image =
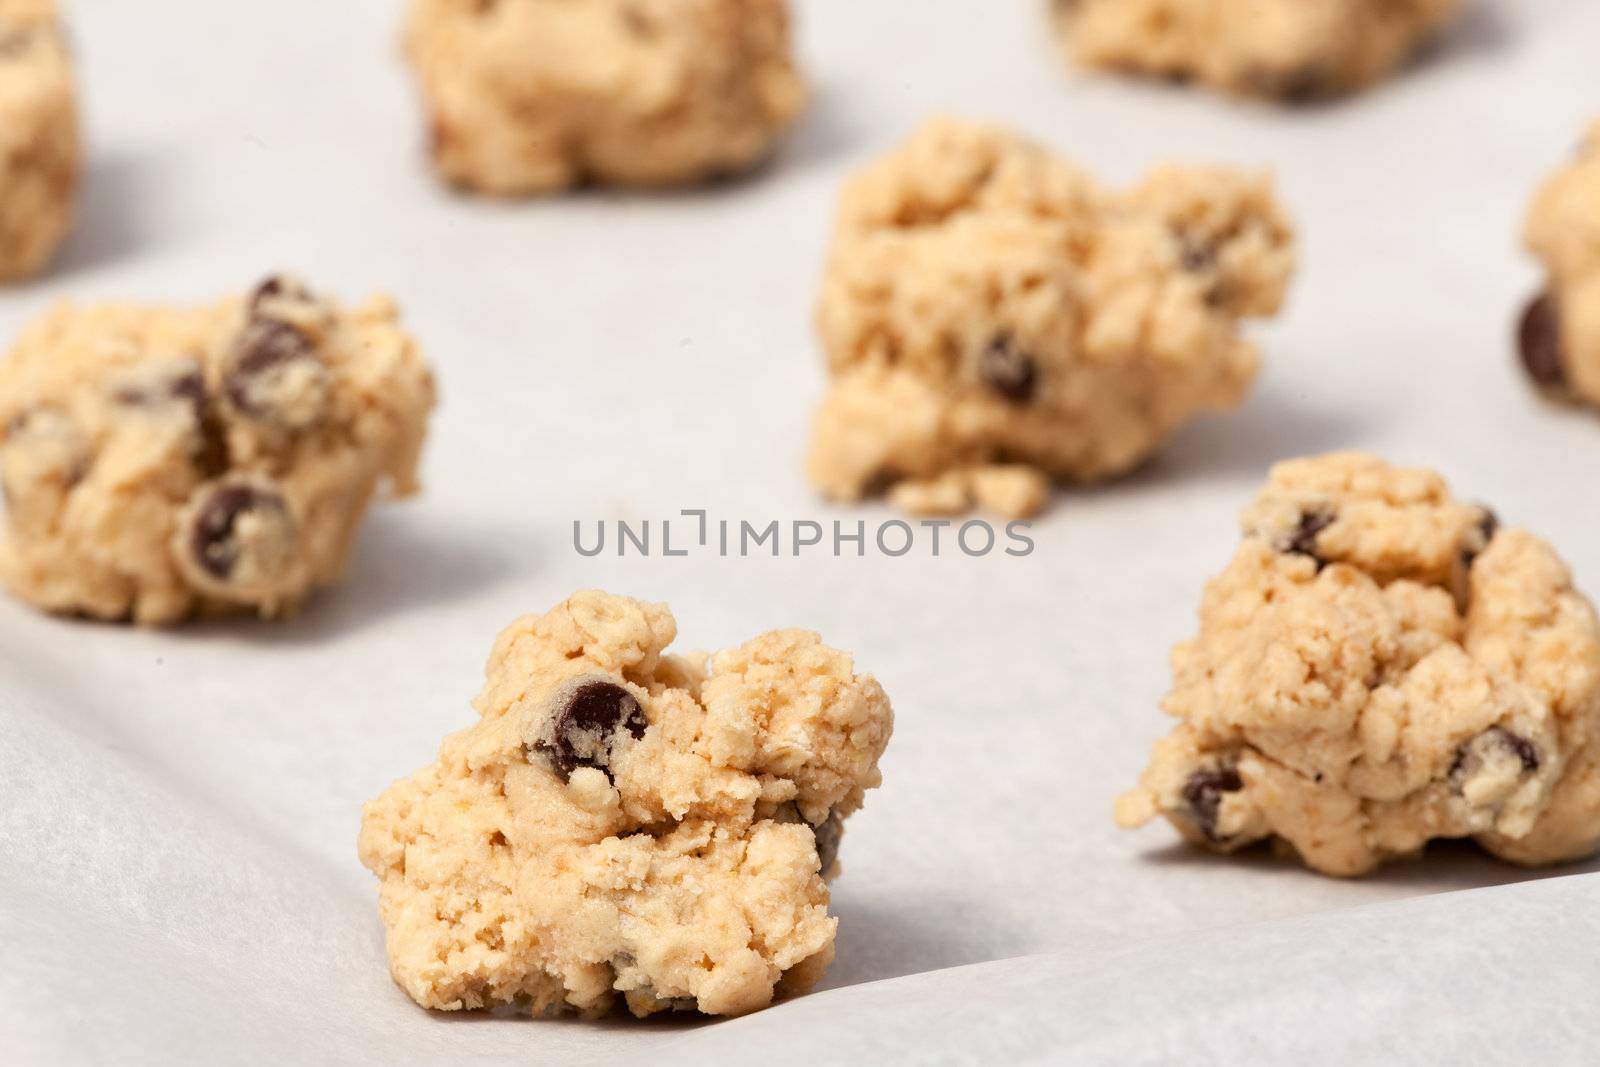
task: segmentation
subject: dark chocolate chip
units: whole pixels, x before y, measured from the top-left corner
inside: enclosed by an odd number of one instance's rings
[[[1235,768],[1218,768],[1194,772],[1183,787],[1182,795],[1203,835],[1210,841],[1219,842],[1223,839],[1217,835],[1216,823],[1223,794],[1242,791],[1244,783]]]
[[[271,413],[256,394],[258,386],[277,370],[292,362],[317,359],[315,344],[309,336],[294,325],[273,319],[256,318],[248,322],[237,340],[232,360],[225,376],[224,388],[229,398],[240,411],[253,416],[266,416]]]
[[[1519,324],[1518,337],[1520,354],[1525,370],[1536,385],[1543,389],[1558,390],[1567,386],[1567,376],[1562,341],[1559,307],[1551,294],[1544,292],[1533,299],[1526,308]]]
[[[825,874],[832,868],[837,859],[842,831],[842,822],[835,813],[830,813],[826,820],[812,828],[816,839],[816,848],[819,860],[819,871]]]
[[[1304,555],[1315,560],[1319,570],[1329,562],[1318,554],[1316,542],[1318,535],[1333,523],[1337,517],[1331,512],[1322,510],[1314,510],[1303,513],[1298,526],[1291,536],[1285,550],[1292,554]]]
[[[194,516],[189,534],[190,549],[195,562],[210,576],[220,581],[230,580],[239,564],[243,550],[237,535],[238,523],[244,517],[252,514],[284,521],[289,511],[282,498],[270,491],[251,484],[232,483],[215,486]]]
[[[1023,403],[1032,399],[1037,387],[1038,370],[1033,358],[1015,347],[1009,335],[1002,334],[996,337],[981,354],[978,371],[982,381],[1009,401]]]
[[[1500,521],[1496,513],[1486,506],[1482,506],[1484,515],[1479,524],[1479,529],[1482,535],[1483,540],[1486,545],[1494,538],[1500,527]]]
[[[1542,762],[1537,748],[1530,740],[1498,725],[1489,728],[1458,751],[1449,772],[1452,776],[1458,773],[1464,766],[1468,757],[1468,750],[1482,739],[1486,738],[1515,754],[1521,763],[1525,773],[1531,773],[1538,770]]]
[[[580,766],[607,768],[608,776],[611,749],[619,731],[625,728],[636,739],[643,736],[647,723],[640,703],[626,688],[608,681],[590,681],[579,685],[568,693],[556,714],[552,728],[553,740],[537,742],[536,748],[548,754],[555,767],[567,778]]]
[[[1216,266],[1218,253],[1215,243],[1205,238],[1198,238],[1188,233],[1180,231],[1178,235],[1180,262],[1184,270],[1193,273],[1201,273],[1212,270]]]
[[[1480,505],[1483,512],[1483,516],[1477,526],[1481,541],[1481,546],[1462,548],[1461,557],[1464,566],[1470,568],[1478,556],[1491,542],[1500,528],[1500,522],[1495,512],[1486,506]]]
[[[113,399],[121,405],[137,408],[159,408],[170,402],[182,401],[190,407],[197,422],[204,417],[208,398],[203,374],[197,361],[189,360],[174,365],[169,371],[147,381],[131,381],[118,386],[113,392]]]
[[[1537,749],[1530,740],[1499,726],[1489,728],[1499,742],[1512,750],[1519,758],[1525,771],[1530,773],[1538,770],[1542,762]]]
[[[899,482],[905,478],[904,474],[891,466],[886,466],[872,473],[862,485],[861,494],[864,499],[871,499],[884,496]]]

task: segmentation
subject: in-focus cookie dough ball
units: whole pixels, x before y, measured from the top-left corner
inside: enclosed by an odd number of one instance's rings
[[[1439,475],[1348,453],[1281,463],[1243,517],[1245,537],[1232,562],[1205,590],[1199,636],[1173,650],[1174,685],[1163,708],[1182,721],[1157,747],[1138,787],[1117,802],[1116,819],[1129,828],[1164,814],[1190,842],[1226,853],[1270,837],[1291,847],[1308,866],[1332,875],[1354,876],[1421,849],[1429,839],[1472,837],[1494,855],[1522,864],[1550,864],[1586,856],[1600,843],[1600,629],[1594,612],[1551,547],[1526,531],[1502,528],[1488,508],[1456,501]]]
[[[1545,289],[1529,303],[1520,321],[1518,341],[1523,365],[1536,386],[1548,394],[1600,407],[1600,124],[1593,124],[1576,160],[1549,180],[1537,195],[1526,223],[1526,243],[1547,267],[1548,279]]]
[[[762,160],[803,109],[809,93],[791,58],[786,0],[414,0],[407,38],[430,116],[432,155],[442,175],[457,186],[491,195],[526,195],[560,190],[587,181],[636,186],[676,185],[743,170]]]
[[[1462,0],[1053,0],[1054,19],[1073,59],[1087,66],[1177,80],[1197,80],[1228,92],[1296,102],[1348,93],[1378,81],[1406,61],[1458,13]]]
[[[13,281],[39,272],[60,243],[73,220],[78,179],[80,148],[71,68],[54,0],[0,0],[0,282]]]
[[[431,374],[387,297],[345,309],[286,278],[273,277],[246,296],[191,310],[141,306],[57,307],[29,327],[0,367],[0,487],[4,493],[4,524],[0,531],[0,578],[13,592],[44,610],[152,624],[172,623],[192,614],[246,611],[272,616],[293,609],[309,592],[340,577],[367,502],[382,484],[398,497],[416,491],[416,465],[434,395]]]
[[[667,607],[591,591],[578,593],[543,616],[522,618],[500,634],[489,660],[475,725],[445,738],[435,764],[397,783],[363,808],[360,860],[381,879],[379,898],[393,977],[421,1006],[449,1010],[510,1004],[524,1011],[601,1014],[621,997],[636,1016],[671,1009],[732,1016],[812,987],[831,960],[837,921],[826,913],[843,823],[881,779],[876,765],[893,729],[890,702],[874,678],[855,673],[851,659],[803,630],[774,631],[711,657],[667,655],[677,627]]]
[[[893,502],[917,512],[957,512],[977,503],[1012,516],[1028,515],[1044,504],[1052,479],[1079,483],[1121,474],[1145,458],[1196,413],[1231,408],[1241,400],[1257,369],[1256,351],[1239,336],[1240,319],[1276,313],[1292,269],[1292,234],[1267,179],[1218,168],[1161,167],[1132,189],[1109,192],[1072,165],[1006,130],[939,118],[849,182],[843,193],[817,318],[832,382],[817,419],[808,473],[828,496],[849,501],[888,491]]]

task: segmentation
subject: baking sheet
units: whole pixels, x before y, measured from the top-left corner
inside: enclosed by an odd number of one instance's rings
[[[1116,831],[1109,810],[1162,731],[1167,647],[1192,631],[1200,586],[1231,554],[1237,513],[1273,459],[1351,445],[1445,470],[1456,489],[1554,541],[1590,590],[1600,592],[1600,421],[1536,402],[1513,367],[1510,323],[1539,276],[1516,243],[1530,191],[1600,111],[1600,6],[1585,0],[1486,0],[1410,75],[1349,103],[1287,112],[1065,71],[1034,3],[800,1],[801,51],[819,89],[815,107],[774,165],[750,179],[670,196],[599,193],[507,206],[444,194],[422,165],[417,109],[395,50],[399,5],[375,0],[247,5],[178,0],[78,0],[71,7],[92,148],[82,224],[48,279],[0,294],[0,337],[58,298],[203,301],[285,266],[346,297],[391,290],[436,366],[442,389],[418,500],[373,515],[348,582],[287,625],[228,623],[157,633],[43,618],[0,599],[0,1052],[10,1062],[646,1062],[1048,1059],[1234,1061],[1250,1055],[1337,1063],[1370,1053],[1427,1063],[1459,1055],[1578,1062],[1600,1034],[1596,864],[1527,873],[1452,845],[1359,882],[1331,881],[1258,855],[1225,861],[1178,847],[1169,830]],[[880,678],[898,712],[881,788],[851,822],[833,905],[842,929],[824,991],[732,1023],[541,1021],[423,1013],[388,980],[372,879],[354,858],[360,803],[431,759],[440,736],[467,723],[491,639],[509,620],[591,585],[672,604],[685,647],[721,647],[775,626],[811,626]],[[1119,183],[1166,158],[1271,167],[1300,227],[1302,264],[1286,314],[1255,332],[1266,352],[1263,379],[1241,412],[1195,425],[1159,460],[1119,485],[1061,494],[1025,558],[966,555],[584,558],[572,549],[572,521],[664,519],[700,507],[714,520],[882,522],[892,511],[823,506],[800,477],[811,409],[823,385],[809,318],[838,182],[935,110],[1012,123]]]

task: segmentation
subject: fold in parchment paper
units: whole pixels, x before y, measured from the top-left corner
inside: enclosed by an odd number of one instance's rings
[[[1417,69],[1350,102],[1288,111],[1066,70],[1048,39],[1042,4],[798,2],[802,56],[818,87],[816,106],[770,168],[748,179],[697,192],[485,204],[444,193],[421,160],[421,118],[394,49],[397,5],[381,0],[271,4],[81,0],[70,7],[91,145],[81,226],[45,280],[0,293],[0,338],[59,298],[203,301],[285,268],[348,299],[389,289],[439,371],[441,396],[416,501],[374,512],[347,582],[285,624],[225,622],[156,633],[45,618],[0,597],[0,1059],[9,1063],[254,1063],[1053,1062],[1585,1062],[1600,1045],[1596,864],[1528,873],[1451,844],[1357,882],[1330,881],[1256,852],[1227,860],[1183,849],[1165,826],[1120,833],[1109,813],[1162,732],[1167,648],[1193,631],[1200,588],[1233,551],[1238,513],[1275,458],[1351,445],[1443,470],[1456,490],[1555,544],[1590,594],[1600,593],[1600,420],[1539,404],[1519,377],[1509,343],[1515,312],[1540,282],[1516,235],[1531,192],[1600,111],[1600,7],[1585,0],[1487,0]],[[467,724],[493,636],[509,621],[591,585],[671,603],[685,648],[720,648],[777,625],[813,627],[881,680],[898,714],[880,788],[850,822],[831,908],[841,921],[836,961],[819,993],[737,1021],[536,1020],[424,1013],[389,981],[372,879],[354,855],[360,803],[429,761],[442,735]],[[659,520],[703,508],[711,520],[886,522],[886,507],[823,507],[801,478],[810,413],[824,384],[809,321],[838,182],[937,109],[1014,124],[1119,184],[1166,158],[1271,167],[1300,230],[1302,262],[1284,317],[1260,329],[1264,374],[1243,410],[1193,426],[1162,458],[1117,486],[1065,492],[1033,528],[1029,557],[845,553],[582,557],[572,549],[572,521]]]

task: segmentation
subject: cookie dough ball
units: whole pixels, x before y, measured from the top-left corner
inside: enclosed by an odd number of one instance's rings
[[[1174,686],[1163,708],[1182,721],[1155,749],[1137,788],[1117,801],[1116,819],[1129,828],[1162,814],[1192,843],[1226,853],[1269,838],[1287,845],[1310,867],[1331,875],[1360,876],[1390,859],[1415,853],[1430,839],[1471,837],[1500,858],[1533,866],[1585,857],[1600,843],[1600,629],[1593,610],[1552,548],[1527,531],[1500,528],[1491,510],[1455,500],[1438,474],[1397,467],[1355,453],[1280,463],[1244,517],[1244,540],[1227,569],[1207,586],[1199,635],[1173,651]]]
[[[68,231],[74,212],[80,153],[74,92],[69,60],[54,0],[0,0],[0,282],[15,281],[40,271]]]
[[[791,58],[786,0],[414,0],[407,41],[431,116],[432,155],[443,177],[458,186],[481,193],[510,196],[552,192],[587,181],[636,186],[678,185],[746,169],[764,158],[807,103],[808,91]]]
[[[1594,124],[1576,159],[1551,179],[1537,195],[1526,224],[1526,244],[1542,260],[1548,273],[1547,286],[1526,308],[1519,327],[1519,348],[1525,369],[1537,387],[1552,396],[1600,407],[1600,124]]]
[[[399,497],[416,490],[416,464],[434,394],[430,372],[387,297],[344,309],[287,278],[273,277],[247,296],[192,310],[116,305],[88,308],[60,305],[29,327],[0,367],[0,484],[6,502],[0,540],[0,578],[15,594],[48,611],[151,624],[171,623],[196,613],[250,612],[277,616],[342,574],[357,526],[375,490],[384,485]]]
[[[1165,166],[1125,191],[1108,191],[1074,166],[1006,130],[942,119],[929,122],[904,145],[850,181],[843,194],[820,304],[819,327],[832,381],[817,419],[809,466],[810,478],[826,495],[849,502],[887,490],[895,503],[919,512],[956,512],[978,503],[1009,515],[1024,516],[1043,505],[1051,480],[1085,482],[1121,474],[1145,458],[1197,413],[1230,408],[1240,401],[1256,372],[1257,352],[1239,336],[1240,319],[1276,313],[1292,269],[1291,234],[1267,179],[1224,169]]]
[[[421,1006],[449,1010],[508,1004],[540,1014],[569,1010],[596,1016],[621,999],[639,1017],[670,1009],[731,1016],[763,1008],[778,994],[802,993],[819,979],[832,957],[837,921],[826,913],[843,823],[881,779],[876,765],[893,729],[889,701],[874,678],[855,673],[850,657],[799,629],[769,633],[709,658],[665,654],[677,630],[667,606],[583,591],[543,616],[520,619],[501,634],[490,657],[476,724],[445,739],[435,764],[395,784],[363,809],[359,857],[381,879],[379,898],[393,977]]]
[[[1087,66],[1177,80],[1197,80],[1230,93],[1299,101],[1346,94],[1377,81],[1401,65],[1459,13],[1460,0],[1078,0],[1056,0],[1052,5],[1056,23],[1074,60]]]

